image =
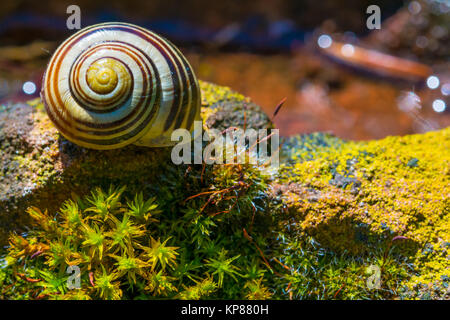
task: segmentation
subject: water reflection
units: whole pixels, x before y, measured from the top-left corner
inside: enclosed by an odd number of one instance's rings
[[[236,17],[223,23],[211,18],[214,26],[182,20],[184,16],[158,19],[148,18],[132,21],[161,33],[181,47],[200,79],[228,86],[250,97],[268,113],[272,114],[276,105],[282,98],[287,97],[286,102],[274,121],[284,135],[317,131],[330,131],[341,137],[352,139],[371,139],[436,129],[450,125],[449,95],[450,91],[450,71],[448,67],[448,17],[442,14],[448,10],[448,5],[442,1],[408,1],[398,13],[383,21],[382,28],[366,35],[367,30],[342,24],[335,16],[336,12],[325,17],[323,23],[310,23],[308,28],[302,27],[293,15],[289,17],[274,13],[270,18],[253,15],[248,17]],[[51,54],[59,42],[57,36],[25,46],[17,45],[0,46],[0,103],[28,100],[38,95],[43,71]],[[354,62],[360,60],[363,72],[345,67],[343,61]],[[317,51],[333,51],[342,59],[340,63],[322,55]],[[11,34],[13,26],[7,27],[6,19],[0,25],[0,35]],[[399,76],[393,80],[375,76],[382,68],[386,74]],[[20,22],[22,27],[27,24],[41,26],[28,16]],[[312,7],[320,7],[319,17],[328,2]],[[40,30],[28,38],[36,39],[35,34],[48,34]],[[405,61],[419,62],[419,64],[404,64]],[[65,27],[64,17],[60,17],[64,23],[54,22]],[[367,52],[375,54],[365,58]],[[316,15],[308,14],[317,21]],[[17,19],[8,20],[17,23]]]

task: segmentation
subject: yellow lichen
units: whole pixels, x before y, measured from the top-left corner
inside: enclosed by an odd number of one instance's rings
[[[430,285],[450,276],[449,260],[450,230],[450,127],[439,131],[400,137],[390,137],[380,140],[364,142],[347,142],[334,147],[317,148],[312,151],[305,144],[290,156],[290,161],[284,165],[278,183],[297,183],[299,188],[285,192],[282,197],[287,205],[300,219],[300,223],[296,226],[299,232],[305,232],[316,237],[322,244],[333,249],[360,253],[368,249],[367,239],[358,239],[358,226],[365,226],[370,235],[388,240],[397,235],[405,237],[417,245],[410,258],[416,268],[416,274],[412,276],[407,285],[411,290],[417,284]],[[299,192],[302,188],[308,190],[306,194]],[[334,182],[341,179],[340,185]]]

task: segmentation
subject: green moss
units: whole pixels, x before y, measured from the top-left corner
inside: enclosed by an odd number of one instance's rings
[[[192,170],[187,178],[187,193],[197,190],[196,196],[178,198],[167,190],[159,190],[160,194],[147,200],[140,194],[129,200],[122,195],[125,189],[111,189],[107,193],[96,188],[89,197],[69,200],[55,213],[49,214],[36,208],[29,208],[28,213],[32,219],[34,227],[27,235],[12,235],[6,257],[7,265],[1,268],[2,287],[0,297],[11,299],[45,298],[50,299],[107,299],[194,298],[239,298],[250,297],[267,298],[272,295],[265,286],[263,278],[267,271],[253,243],[264,244],[262,236],[269,224],[259,222],[271,217],[254,217],[262,214],[258,199],[263,195],[264,177],[257,168],[236,166],[215,166],[207,170]],[[77,265],[81,271],[81,290],[70,290],[67,283],[69,275],[64,272],[72,265]],[[243,226],[252,231],[251,235],[259,237],[250,242],[244,235]],[[236,188],[237,179],[245,179],[247,183]],[[255,266],[258,272],[252,271]],[[164,198],[161,192],[166,192]]]

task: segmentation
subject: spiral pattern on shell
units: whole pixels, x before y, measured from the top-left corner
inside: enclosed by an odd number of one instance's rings
[[[193,131],[193,122],[200,119],[200,92],[197,80],[187,60],[175,46],[160,36],[146,29],[126,23],[105,23],[88,27],[77,32],[60,45],[53,55],[44,76],[41,96],[49,116],[64,137],[75,143],[84,147],[96,149],[112,149],[131,144],[150,146],[167,146],[173,144],[170,137],[174,129],[183,128]]]

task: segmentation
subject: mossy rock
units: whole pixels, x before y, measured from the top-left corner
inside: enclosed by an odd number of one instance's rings
[[[355,256],[366,256],[380,248],[389,250],[395,247],[402,255],[409,258],[417,273],[408,282],[408,290],[422,291],[424,298],[436,297],[449,296],[448,283],[450,270],[450,127],[439,131],[400,137],[394,136],[379,140],[358,142],[344,141],[332,136],[320,133],[307,136],[291,137],[284,142],[284,161],[277,179],[273,184],[273,197],[281,202],[288,217],[284,223],[300,237],[310,235],[323,246],[335,252],[343,252]],[[440,295],[432,294],[433,290],[441,291]]]
[[[39,100],[31,104],[16,104],[0,107],[0,161],[2,169],[0,177],[0,243],[4,244],[10,230],[24,231],[29,221],[24,213],[27,207],[36,206],[53,212],[72,194],[84,195],[97,186],[108,188],[109,184],[127,186],[130,193],[138,191],[170,189],[175,193],[183,188],[179,183],[179,177],[186,170],[186,166],[175,166],[170,159],[171,148],[151,148],[131,146],[115,150],[105,151],[92,150],[79,147],[61,136],[46,114]],[[202,116],[206,129],[211,128],[222,130],[229,126],[228,122],[232,120],[235,127],[268,128],[273,126],[268,117],[249,99],[227,88],[201,81],[202,101]]]
[[[340,295],[345,298],[448,298],[450,231],[450,128],[428,133],[363,142],[345,141],[328,134],[318,133],[291,137],[283,140],[280,156],[281,168],[266,174],[256,167],[200,166],[174,165],[170,159],[170,148],[149,148],[130,146],[119,150],[99,151],[80,148],[60,136],[43,111],[40,102],[33,106],[20,104],[4,107],[0,114],[0,158],[2,169],[0,176],[0,239],[4,244],[9,231],[25,231],[30,224],[26,208],[33,205],[49,212],[50,216],[55,215],[64,200],[88,194],[95,188],[126,185],[130,197],[142,191],[146,197],[155,196],[166,217],[160,220],[164,238],[172,237],[172,232],[180,221],[199,232],[197,241],[211,261],[219,251],[209,249],[221,247],[249,268],[268,268],[264,270],[249,269],[249,274],[264,275],[265,286],[270,287],[276,298],[286,298],[290,293],[295,298],[333,298]],[[201,82],[204,127],[222,130],[230,126],[260,129],[273,127],[269,118],[249,99],[227,88]],[[383,290],[378,293],[367,289],[364,271],[369,264],[382,265]],[[192,236],[181,233],[173,240],[197,262],[199,251],[191,248]],[[230,292],[222,292],[218,297],[235,298],[242,289],[231,282],[226,285]],[[207,197],[214,193],[218,196],[213,199]],[[228,212],[229,217],[217,213]]]

